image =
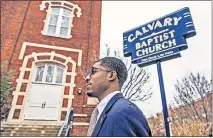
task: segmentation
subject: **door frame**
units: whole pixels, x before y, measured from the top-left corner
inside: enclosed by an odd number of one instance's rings
[[[58,113],[58,118],[60,115],[60,111],[62,107],[63,101],[63,97],[64,89],[63,84],[65,83],[66,79],[66,73],[67,67],[63,65],[56,62],[48,61],[41,61],[39,62],[33,62],[32,70],[32,74],[30,78],[29,77],[30,82],[30,86],[28,87],[27,94],[26,101],[25,101],[23,113],[22,120],[37,120],[35,119],[25,119],[25,114],[27,111],[29,107],[30,101],[30,92],[32,88],[33,84],[38,84],[46,86],[47,85],[58,85],[62,86],[61,89],[60,99],[59,102],[57,111]],[[47,72],[47,69],[48,65],[54,65],[54,70],[52,82],[56,80],[56,71],[57,67],[62,68],[63,68],[62,80],[61,84],[59,84],[53,83],[53,84],[46,82],[44,82]],[[36,82],[35,80],[38,67],[42,66],[43,65],[45,66],[44,69],[42,80],[42,82]],[[41,119],[37,119],[39,120],[50,121],[50,120]],[[59,119],[55,120],[54,121],[59,121],[57,120]],[[52,121],[54,120],[51,120]]]
[[[26,108],[26,104],[28,96],[28,93],[31,86],[32,75],[33,73],[32,72],[35,66],[35,63],[42,62],[51,62],[58,63],[65,66],[65,74],[66,76],[70,76],[71,78],[70,82],[65,82],[63,85],[63,92],[65,88],[65,86],[69,87],[69,94],[67,95],[63,95],[63,98],[68,98],[68,107],[62,107],[61,105],[61,109],[59,113],[59,117],[57,121],[55,122],[62,122],[60,119],[62,111],[67,111],[69,106],[70,108],[72,105],[72,101],[74,98],[73,92],[76,85],[75,83],[76,75],[77,75],[76,70],[77,66],[81,66],[82,58],[82,50],[78,49],[69,48],[65,48],[60,46],[47,45],[28,42],[23,42],[19,56],[18,60],[22,60],[22,64],[17,71],[20,72],[19,75],[16,80],[17,84],[16,83],[15,89],[12,93],[13,97],[11,105],[12,105],[7,121],[8,123],[17,122],[29,122],[25,120],[24,119],[24,111]],[[28,51],[27,47],[31,48],[36,49],[36,48],[53,49],[52,51],[39,53]],[[58,50],[63,51],[69,52],[71,55],[71,53],[75,53],[78,55],[76,60],[73,59],[69,56],[61,55],[63,54],[56,53]],[[19,106],[17,103],[19,96],[24,96],[24,98],[21,104]],[[23,83],[26,83],[26,89],[23,91],[21,91],[21,87]],[[26,71],[30,72],[29,73],[29,77],[26,79],[24,76]],[[16,110],[19,110],[17,119],[13,118],[16,112]],[[72,67],[68,69],[68,64],[72,64]],[[64,61],[60,60],[57,59],[57,57],[64,59]],[[44,58],[39,58],[37,57],[41,57],[44,56]],[[30,66],[27,65],[29,64]]]

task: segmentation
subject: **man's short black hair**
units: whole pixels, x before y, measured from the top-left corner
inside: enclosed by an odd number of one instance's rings
[[[115,71],[117,74],[118,79],[120,88],[121,89],[123,85],[126,80],[128,75],[126,66],[121,59],[120,59],[113,57],[105,57],[101,59],[100,58],[97,62],[96,60],[96,64],[98,62],[100,62],[100,65],[104,66],[110,69],[111,70]]]

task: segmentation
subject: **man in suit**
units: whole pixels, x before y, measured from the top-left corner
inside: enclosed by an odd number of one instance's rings
[[[117,137],[138,136],[138,137],[145,136],[151,136],[151,132],[149,126],[145,117],[140,109],[136,105],[124,98],[121,92],[120,92],[123,85],[127,78],[127,70],[125,64],[121,60],[114,57],[106,57],[101,59],[100,59],[94,63],[93,67],[91,67],[86,77],[87,91],[87,95],[91,97],[95,97],[99,99],[99,103],[93,112],[91,117],[90,124],[88,131],[88,136],[96,137],[97,136],[105,137],[105,136],[109,137],[113,137],[113,136]]]

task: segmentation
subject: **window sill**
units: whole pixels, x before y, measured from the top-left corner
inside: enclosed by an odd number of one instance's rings
[[[42,34],[43,35],[53,37],[61,38],[68,39],[72,38],[72,35],[70,35],[66,37],[61,36],[51,35],[41,32]]]
[[[55,85],[62,86],[62,84],[53,83],[49,83],[45,82],[46,83],[42,82],[34,82],[36,81],[32,82],[32,84],[38,84],[51,85]]]

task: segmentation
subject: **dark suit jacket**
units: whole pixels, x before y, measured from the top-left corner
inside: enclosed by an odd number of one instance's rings
[[[119,93],[112,97],[111,99],[103,111],[101,115],[91,136],[94,137],[100,136],[101,137],[106,137],[104,136],[110,137],[114,136],[121,137],[127,137],[136,136],[140,137],[145,136],[151,136],[151,132],[146,119],[145,117],[139,108],[134,104],[123,97],[121,93]]]

